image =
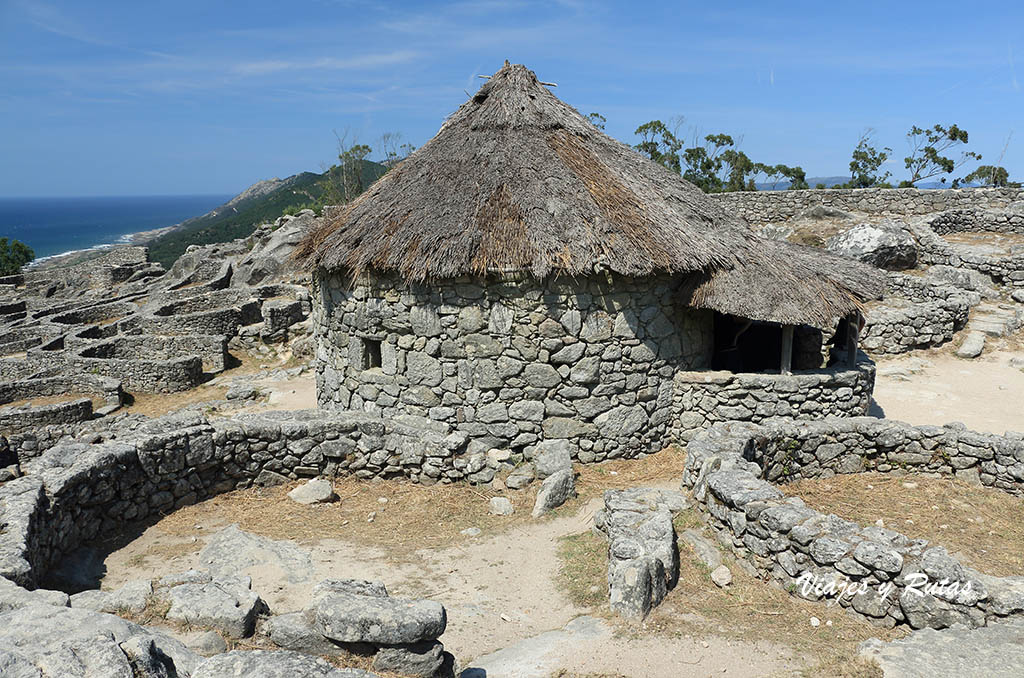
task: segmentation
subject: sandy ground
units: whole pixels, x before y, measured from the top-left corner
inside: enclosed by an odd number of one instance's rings
[[[1007,350],[986,352],[974,360],[958,359],[945,350],[913,352],[911,357],[879,360],[874,398],[886,418],[904,421],[917,425],[941,425],[956,421],[964,423],[969,429],[1001,435],[1007,431],[1024,431],[1024,370],[1009,366],[1010,358],[1024,358],[1024,352]]]
[[[687,636],[640,639],[625,636],[615,622],[595,619],[586,633],[566,633],[581,617],[600,612],[573,604],[557,585],[558,537],[589,531],[601,500],[595,498],[575,512],[545,521],[531,521],[490,536],[470,538],[447,548],[415,550],[402,559],[379,549],[333,539],[300,546],[291,542],[273,542],[282,551],[265,550],[257,562],[238,568],[235,563],[204,562],[199,551],[229,524],[226,516],[212,514],[190,535],[174,535],[161,530],[159,523],[106,558],[103,588],[113,589],[132,579],[152,578],[193,567],[207,569],[226,567],[230,572],[251,576],[254,588],[276,614],[299,610],[307,603],[313,583],[328,578],[361,578],[383,581],[392,595],[400,597],[427,597],[443,601],[448,612],[448,627],[441,640],[465,667],[478,657],[489,670],[482,674],[495,677],[549,675],[563,668],[584,675],[612,674],[633,677],[681,675],[680,667],[687,666],[685,675],[750,677],[796,671],[803,663],[785,646],[714,637],[696,638]],[[513,670],[499,670],[504,662],[517,667]]]

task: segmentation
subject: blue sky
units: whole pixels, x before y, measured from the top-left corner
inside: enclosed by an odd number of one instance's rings
[[[845,174],[853,146],[865,128],[874,128],[877,141],[894,149],[893,175],[904,179],[905,132],[912,124],[956,123],[970,132],[970,148],[994,162],[1010,139],[1002,162],[1017,180],[1024,176],[1024,2],[788,2],[670,3],[492,0],[473,2],[276,1],[220,2],[215,0],[163,2],[0,0],[0,196],[233,193],[260,179],[327,167],[336,153],[335,131],[372,145],[384,132],[400,132],[404,141],[420,146],[436,132],[445,116],[457,108],[505,59],[529,65],[541,79],[559,83],[554,93],[583,112],[602,112],[611,135],[634,144],[633,129],[650,119],[684,116],[686,134],[724,132],[743,139],[740,146],[756,161],[803,166],[810,176]]]

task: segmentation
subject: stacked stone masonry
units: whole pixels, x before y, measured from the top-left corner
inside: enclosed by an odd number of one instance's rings
[[[675,376],[673,403],[673,439],[689,440],[700,431],[719,422],[736,421],[760,422],[775,417],[790,417],[796,419],[814,419],[832,416],[861,416],[869,411],[875,377],[875,365],[861,353],[855,368],[840,364],[834,367],[789,374],[737,374],[729,372],[706,371],[684,372]]]
[[[975,292],[965,291],[953,286],[915,276],[898,273],[888,273],[885,301],[870,304],[865,315],[866,321],[861,333],[861,347],[871,354],[897,354],[917,349],[941,345],[953,339],[954,335],[966,325],[971,308],[980,302],[980,295]]]
[[[568,439],[573,443],[575,456],[584,463],[657,451],[669,443],[673,411],[673,377],[678,371],[705,368],[710,364],[713,337],[711,313],[677,306],[674,291],[678,282],[668,277],[639,280],[583,280],[504,277],[482,287],[478,281],[456,280],[431,286],[405,285],[394,279],[361,279],[352,286],[337,276],[321,276],[315,281],[314,330],[318,338],[317,375],[319,406],[327,410],[367,410],[389,416],[405,413],[448,422],[486,448],[509,448],[517,452],[544,439]]]
[[[835,600],[852,612],[885,627],[904,623],[914,628],[943,628],[959,623],[975,628],[1006,616],[1024,613],[1024,577],[992,577],[965,567],[942,548],[878,526],[864,527],[806,506],[798,497],[786,499],[772,481],[897,468],[952,474],[1018,494],[1024,486],[1024,436],[1014,434],[1003,437],[970,432],[958,427],[914,427],[903,423],[863,418],[811,422],[775,421],[761,426],[739,423],[716,425],[690,442],[683,481],[723,542],[754,566],[763,578],[774,580],[795,595],[814,600]]]
[[[902,216],[925,215],[956,210],[975,212],[1008,208],[1014,204],[1024,202],[1024,189],[1007,188],[935,189],[895,189],[872,188],[868,189],[823,189],[780,191],[734,192],[709,195],[725,208],[737,213],[754,226],[785,221],[812,207],[825,206],[848,212],[859,212],[882,216]]]

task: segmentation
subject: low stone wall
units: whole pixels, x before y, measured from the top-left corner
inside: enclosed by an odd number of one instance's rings
[[[0,383],[0,405],[18,400],[36,397],[54,396],[72,393],[98,395],[104,398],[107,404],[120,405],[124,399],[120,380],[86,374],[60,374],[39,378]]]
[[[1024,233],[1024,205],[1014,209],[990,210],[964,209],[951,210],[938,214],[927,222],[933,231],[940,235],[965,232]]]
[[[885,300],[870,304],[865,314],[865,325],[861,333],[861,347],[871,354],[896,354],[943,344],[951,340],[966,324],[972,307],[981,302],[979,293],[965,291],[953,286],[902,273],[888,273]]]
[[[132,335],[128,336],[118,336],[104,342],[91,344],[78,352],[77,357],[82,359],[123,360],[150,362],[176,361],[197,356],[213,371],[219,371],[224,369],[227,356],[227,338],[222,335],[196,335],[174,336],[150,335]]]
[[[92,419],[94,413],[92,400],[88,398],[79,398],[43,406],[0,407],[0,434],[19,437],[19,443],[12,446],[21,449],[21,439],[35,438],[38,430],[47,427],[59,427],[63,432],[67,426]],[[120,380],[84,374],[47,377],[0,383],[0,405],[14,401],[38,397],[58,396],[71,393],[94,394],[102,396],[108,406],[117,407],[121,405],[123,397]]]
[[[50,356],[50,360],[63,361],[69,368],[79,370],[87,374],[111,377],[122,380],[124,387],[131,391],[168,393],[191,389],[202,382],[202,359],[194,354],[164,359],[131,356],[147,356],[147,343],[141,341],[131,348],[139,348],[139,352],[123,351],[117,347],[131,346],[127,341],[144,337],[119,337],[118,343],[109,342],[88,347],[77,353]],[[40,360],[45,360],[45,355],[36,354]]]
[[[868,471],[888,472],[896,469],[956,476],[969,482],[999,489],[1014,495],[1024,496],[1024,434],[1009,432],[1004,436],[972,432],[961,425],[933,426],[912,426],[902,422],[865,417],[801,423],[771,423],[765,426],[766,436],[752,447],[750,460],[762,466],[766,479],[786,481],[845,473]]]
[[[918,242],[920,263],[934,265],[945,265],[958,268],[975,270],[986,275],[996,283],[1013,287],[1024,287],[1024,253],[1013,253],[1005,255],[988,254],[975,247],[948,242],[927,226],[919,225],[911,225],[911,229]]]
[[[93,324],[121,318],[135,313],[137,309],[133,304],[126,302],[114,302],[85,307],[61,313],[50,318],[51,322],[66,325]]]
[[[883,216],[923,215],[954,210],[987,210],[1003,208],[1024,201],[1024,189],[1006,188],[922,189],[909,188],[900,189],[869,188],[865,189],[817,189],[785,191],[730,192],[708,195],[727,209],[738,213],[752,225],[756,226],[788,220],[803,211],[816,206],[822,206]]]
[[[6,358],[0,359],[0,380],[5,381],[13,381],[28,378],[42,370],[44,365],[28,356],[24,358]]]
[[[875,365],[862,354],[854,370],[842,365],[832,368],[802,371],[791,374],[749,374],[713,371],[682,372],[676,375],[674,383],[672,433],[675,440],[689,440],[701,430],[719,422],[732,421],[760,422],[773,417],[791,417],[799,419],[815,419],[830,416],[858,416],[868,413],[875,379]]]
[[[706,431],[689,443],[683,485],[691,489],[709,524],[738,555],[751,563],[764,578],[772,578],[793,594],[813,600],[834,599],[849,610],[885,627],[904,623],[914,628],[944,628],[959,622],[976,628],[1000,617],[1024,612],[1024,577],[996,578],[968,569],[941,548],[877,526],[864,527],[808,507],[798,498],[787,498],[764,477],[778,480],[864,470],[872,459],[878,471],[893,467],[893,462],[941,473],[975,467],[988,468],[992,484],[997,486],[997,464],[1012,474],[1024,457],[1024,440],[979,434],[953,428],[913,427],[903,423],[866,419],[830,419],[822,422],[774,422],[768,425],[723,424]]]
[[[91,419],[93,415],[93,406],[90,398],[80,398],[65,402],[33,407],[0,407],[0,433],[5,435],[25,433],[40,427],[71,424]]]
[[[266,413],[210,422],[197,415],[181,415],[148,422],[133,433],[103,444],[61,444],[31,462],[30,474],[0,486],[0,576],[33,588],[53,563],[85,541],[123,530],[126,523],[161,514],[230,490],[309,476],[355,475],[361,478],[404,476],[423,483],[485,477],[479,472],[491,465],[490,481],[497,466],[484,453],[464,454],[467,435],[454,433],[430,420],[402,416],[384,419],[373,414],[349,412],[329,415],[315,411]]]
[[[40,345],[43,341],[46,334],[42,329],[34,328],[14,328],[7,331],[0,335],[0,356],[5,356],[26,351],[30,348]]]

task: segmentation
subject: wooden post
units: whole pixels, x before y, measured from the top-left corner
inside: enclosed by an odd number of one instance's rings
[[[847,349],[846,362],[851,367],[856,366],[857,346],[859,337],[860,317],[860,312],[855,312],[848,317]]]
[[[791,374],[792,368],[793,339],[794,337],[794,326],[790,325],[783,325],[782,329],[781,362],[780,374]]]

